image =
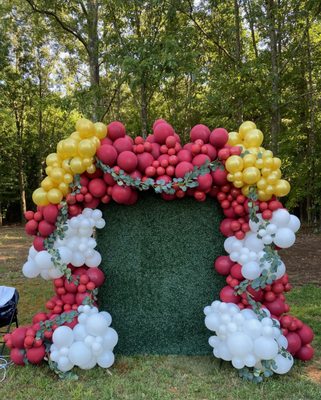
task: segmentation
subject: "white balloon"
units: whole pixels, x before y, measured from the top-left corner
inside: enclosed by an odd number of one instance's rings
[[[65,264],[69,264],[71,262],[72,258],[72,251],[66,246],[61,246],[63,247],[59,247],[58,249],[61,259],[61,261]]]
[[[48,280],[53,279],[51,278],[50,277],[48,271],[49,270],[41,270],[40,273],[40,275],[43,279]]]
[[[114,355],[112,351],[106,351],[103,353],[98,357],[97,358],[97,363],[100,367],[104,368],[108,368],[112,366],[115,360]]]
[[[278,353],[278,345],[276,341],[272,338],[266,337],[261,336],[254,341],[254,352],[257,357],[262,360],[269,360],[275,358]]]
[[[277,341],[280,347],[284,347],[282,348],[287,349],[288,345],[288,341],[285,336],[281,335],[281,336],[277,338]]]
[[[44,270],[49,269],[53,267],[53,264],[51,258],[53,257],[46,251],[45,250],[38,252],[38,253],[35,257],[35,262],[38,268],[42,270]]]
[[[97,362],[96,359],[97,358],[93,356],[89,362],[87,364],[83,365],[80,366],[81,369],[86,370],[94,368]]]
[[[262,250],[263,250],[264,246],[264,245],[261,239],[257,238],[256,234],[251,232],[250,232],[248,233],[247,233],[245,238],[244,241],[244,245],[251,250],[257,253]]]
[[[293,364],[294,361],[292,356],[290,354],[289,357],[291,358],[284,357],[280,354],[278,354],[274,359],[275,362],[277,366],[278,367],[274,369],[272,366],[272,369],[273,371],[278,374],[284,374],[288,372],[292,368]]]
[[[79,225],[79,221],[77,217],[72,217],[69,221],[69,223],[70,227],[74,229],[78,229]]]
[[[285,209],[279,209],[275,211],[274,210],[273,215],[271,221],[271,222],[279,227],[287,227],[290,221],[290,216],[289,212]]]
[[[283,248],[287,248],[291,247],[294,243],[296,238],[294,233],[291,229],[287,228],[280,228],[276,233],[274,238],[274,242],[278,247]]]
[[[253,346],[253,342],[251,338],[246,334],[242,332],[238,332],[230,334],[227,340],[227,345],[229,350],[233,357],[239,357],[241,358],[252,352]]]
[[[248,355],[244,357],[243,361],[245,365],[245,366],[250,367],[254,367],[254,365],[255,365],[257,361],[253,354],[248,354]]]
[[[247,320],[255,318],[253,319],[256,319],[257,318],[255,312],[253,310],[249,309],[243,309],[242,311],[241,309],[241,315]]]
[[[76,341],[80,341],[84,340],[87,335],[87,333],[84,325],[80,324],[77,324],[73,329],[74,336],[74,340]]]
[[[83,212],[82,210],[82,215],[88,218],[92,217],[93,213],[93,210],[90,208],[84,208]]]
[[[101,210],[97,209],[93,209],[95,210],[92,210],[92,214],[91,216],[94,220],[98,220],[102,218],[102,214],[103,215]]]
[[[47,271],[48,273],[49,278],[52,279],[56,279],[61,277],[65,274],[58,269],[56,268],[52,268]]]
[[[72,257],[72,261],[71,262],[73,266],[78,267],[82,266],[85,262],[85,259],[83,255],[79,252],[74,252]]]
[[[110,326],[112,322],[112,318],[110,314],[109,313],[105,311],[102,311],[98,313],[103,316],[107,322],[108,326]],[[209,307],[208,305],[209,309],[212,309]]]
[[[278,265],[276,273],[276,279],[279,279],[280,278],[285,274],[286,270],[285,264],[282,261],[280,265]]]
[[[208,341],[210,346],[213,347],[215,347],[221,345],[221,341],[220,340],[217,336],[213,335],[215,336],[211,336]]]
[[[263,237],[262,238],[262,242],[266,245],[271,244],[273,241],[273,239],[271,235],[268,234]]]
[[[100,264],[102,260],[100,253],[95,250],[94,249],[94,254],[90,257],[86,257],[85,262],[85,264],[89,267],[98,267]]]
[[[97,220],[95,224],[96,228],[100,229],[104,228],[105,224],[106,224],[104,220],[105,219],[100,218],[102,219]]]
[[[277,226],[275,224],[271,223],[269,223],[266,228],[267,233],[271,235],[275,234],[277,230]]]
[[[289,228],[295,233],[300,229],[301,223],[299,218],[292,214],[290,216],[290,220],[288,225],[288,229]]]
[[[68,357],[64,356],[60,356],[58,360],[58,366],[57,364],[58,369],[62,371],[62,372],[66,372],[71,370],[74,366],[71,362]]]
[[[205,325],[208,329],[212,331],[216,331],[219,328],[220,324],[220,318],[216,313],[212,313],[212,314],[207,315],[205,319]]]
[[[57,351],[52,351],[52,345],[51,348],[50,359],[55,362],[58,362],[59,356],[60,356],[59,351],[55,350]]]
[[[238,252],[234,252],[234,251],[230,253],[230,259],[235,262],[238,261],[240,256]],[[242,256],[246,257],[245,255]]]
[[[250,261],[242,266],[241,272],[245,279],[247,279],[252,280],[257,278],[261,275],[261,271],[260,266],[257,262],[253,261]]]
[[[106,320],[103,315],[97,314],[93,314],[95,315],[91,315],[87,318],[86,325],[86,329],[88,333],[94,336],[98,336],[103,335],[106,331],[108,327],[108,324]]]
[[[241,241],[239,240],[235,240],[232,245],[231,248],[232,246],[232,251],[235,252],[241,252],[242,248],[243,250],[243,245]]]
[[[226,361],[231,361],[232,359],[232,355],[227,346],[226,343],[222,343],[218,348],[219,350],[220,358],[221,358]]]
[[[63,347],[69,347],[73,343],[74,337],[73,330],[70,328],[66,326],[59,326],[54,332],[52,337],[53,341],[53,342],[59,349]]]
[[[212,313],[212,309],[211,306],[206,306],[203,310],[203,311],[205,315],[210,315],[208,314]]]
[[[233,357],[232,360],[232,364],[236,369],[240,369],[244,367],[244,363],[242,359],[237,357]]]
[[[30,278],[34,278],[38,276],[39,275],[39,271],[35,263],[31,260],[29,261],[27,261],[23,266],[22,271],[25,277]]]
[[[226,252],[231,253],[232,251],[232,247],[233,243],[237,240],[234,236],[230,237],[229,236],[226,240],[225,238],[224,244],[224,248]]]
[[[92,353],[90,349],[86,344],[81,341],[77,341],[72,344],[69,351],[69,358],[71,362],[75,365],[80,366],[85,366],[89,363],[92,358]]]
[[[246,320],[243,327],[244,332],[250,336],[251,338],[255,339],[261,336],[262,328],[262,326],[259,320],[252,318],[254,319]]]

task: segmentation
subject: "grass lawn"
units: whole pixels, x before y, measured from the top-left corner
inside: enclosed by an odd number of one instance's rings
[[[51,372],[46,364],[39,367],[10,367],[7,371],[7,376],[4,382],[0,383],[0,395],[3,400],[37,399],[44,400],[66,399],[70,400],[113,399],[129,399],[133,400],[148,399],[154,400],[181,399],[232,399],[274,399],[291,399],[296,400],[321,399],[321,289],[315,286],[305,285],[290,292],[287,297],[291,306],[291,312],[310,324],[316,333],[316,337],[313,343],[316,351],[313,362],[305,364],[297,361],[289,374],[285,376],[275,376],[262,384],[257,385],[243,382],[229,363],[224,363],[221,368],[219,361],[210,356],[145,356],[117,357],[115,365],[109,371],[97,368],[87,371],[79,371],[79,380],[75,382],[61,381]],[[17,287],[20,293],[19,314],[21,323],[28,323],[34,313],[44,309],[44,303],[52,293],[51,284],[39,279],[29,280],[22,277],[21,266],[25,259],[30,241],[21,227],[12,227],[8,228],[0,228],[0,267],[1,285],[11,285]]]

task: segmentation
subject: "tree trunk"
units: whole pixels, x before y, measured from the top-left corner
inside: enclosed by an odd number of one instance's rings
[[[99,5],[97,1],[87,1],[87,17],[88,39],[88,45],[87,50],[89,66],[90,76],[90,83],[92,102],[91,118],[95,123],[99,118],[102,114],[100,86],[99,50],[98,25],[98,13]]]
[[[255,34],[254,20],[251,8],[251,1],[245,1],[244,3],[244,7],[247,19],[249,23],[251,34],[252,42],[254,53],[256,58],[258,58],[258,54],[257,45],[256,41]]]
[[[141,85],[141,116],[142,130],[142,134],[143,138],[146,138],[148,129],[148,107],[147,92],[147,88],[144,79]]]
[[[241,40],[240,31],[241,27],[240,16],[239,4],[238,0],[234,0],[234,10],[235,32],[235,48],[236,70],[236,76],[241,75],[241,69],[242,65],[241,56],[242,47],[241,49]],[[242,96],[238,94],[237,98],[236,111],[236,121],[239,126],[243,122],[243,105]],[[242,80],[238,83],[239,89],[239,93],[241,93]]]
[[[277,12],[276,7],[275,0],[266,0],[266,5],[269,28],[270,49],[271,55],[271,71],[270,75],[271,79],[271,90],[272,94],[271,107],[271,144],[273,152],[277,154],[278,152],[278,144],[280,129],[280,84],[278,56],[278,50],[277,48],[278,42],[276,24],[276,14]]]

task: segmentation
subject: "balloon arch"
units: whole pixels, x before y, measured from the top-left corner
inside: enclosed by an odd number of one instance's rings
[[[204,309],[206,327],[216,333],[208,339],[215,357],[231,362],[245,380],[260,381],[274,373],[281,374],[287,373],[293,365],[293,356],[302,360],[310,360],[314,353],[310,344],[313,338],[313,330],[297,318],[291,315],[283,293],[291,289],[285,269],[277,250],[293,246],[300,221],[286,210],[278,199],[289,194],[290,184],[281,178],[281,160],[262,147],[263,135],[253,122],[247,121],[240,126],[238,132],[228,132],[222,128],[211,129],[201,124],[194,126],[190,133],[190,143],[182,145],[172,126],[162,119],[155,121],[152,134],[145,139],[139,136],[134,139],[127,135],[123,124],[115,120],[107,126],[81,118],[76,124],[76,130],[67,138],[58,143],[56,153],[49,154],[46,159],[46,176],[33,194],[36,211],[26,211],[26,233],[34,237],[27,261],[23,266],[22,272],[27,278],[41,277],[54,283],[55,294],[46,304],[47,311],[36,314],[30,325],[16,329],[5,337],[7,347],[11,349],[11,359],[17,365],[38,364],[46,357],[51,368],[61,376],[67,376],[74,366],[89,370],[97,364],[103,368],[110,368],[114,362],[113,350],[118,340],[117,332],[110,327],[112,320],[108,311],[98,311],[96,304],[98,288],[104,283],[104,274],[99,267],[101,256],[95,248],[94,230],[103,228],[105,224],[98,206],[113,201],[125,205],[137,203],[139,191],[153,190],[168,201],[190,196],[201,202],[208,196],[218,199],[225,217],[220,226],[221,233],[226,237],[224,248],[227,254],[219,256],[213,263],[217,273],[226,276],[226,286],[220,291],[220,298]]]

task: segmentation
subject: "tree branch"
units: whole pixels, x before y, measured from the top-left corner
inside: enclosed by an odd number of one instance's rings
[[[64,30],[68,32],[78,39],[83,45],[87,51],[88,53],[88,45],[85,40],[80,33],[74,30],[69,26],[61,19],[59,18],[57,14],[53,12],[48,10],[40,9],[36,6],[33,0],[26,0],[35,12],[46,15],[55,19],[57,22],[62,28]]]

